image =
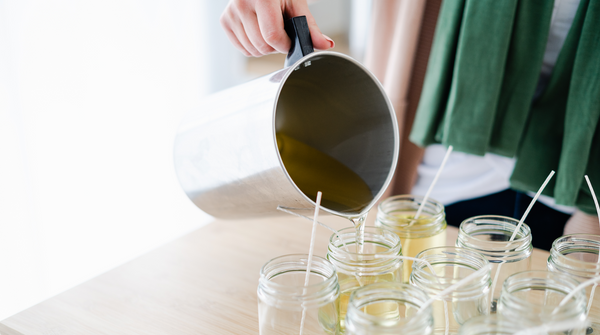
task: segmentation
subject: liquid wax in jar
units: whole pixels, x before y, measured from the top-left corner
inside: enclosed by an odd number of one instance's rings
[[[340,329],[344,334],[346,322],[345,322],[349,300],[352,293],[357,289],[373,283],[386,282],[401,282],[399,272],[394,271],[378,275],[367,275],[359,276],[338,271],[338,282],[340,286],[340,311],[339,315],[340,319]],[[396,302],[381,302],[379,303],[363,307],[363,312],[367,314],[383,317],[395,320],[402,315]],[[369,254],[373,253],[377,254],[388,250],[388,248],[378,247],[373,250],[369,250]],[[358,252],[356,249],[356,244],[348,244],[347,246],[351,251]]]
[[[338,273],[338,280],[340,287],[340,327],[343,333],[345,330],[345,322],[350,295],[358,288],[371,284],[381,282],[398,282],[399,280],[395,279],[393,273],[373,276],[359,276],[358,278],[355,276],[342,273]],[[389,319],[396,319],[400,316],[397,303],[383,303],[383,302],[373,306],[368,306],[364,307],[363,312],[367,314],[381,316],[385,315]]]
[[[418,253],[427,249],[446,245],[446,230],[444,229],[434,234],[429,236],[414,238],[410,238],[410,232],[408,231],[404,234],[399,234],[402,247],[402,255],[410,257],[416,257]],[[403,276],[404,276],[403,281],[407,283],[409,280],[412,269],[413,261],[407,260],[404,261]],[[393,216],[398,218],[399,223],[404,224],[409,220],[414,218],[414,214],[397,214]],[[425,213],[420,215],[420,220],[424,219],[428,217]],[[422,224],[422,222],[416,223],[414,225]]]

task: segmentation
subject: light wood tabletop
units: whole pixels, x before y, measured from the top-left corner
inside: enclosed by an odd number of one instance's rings
[[[296,253],[308,253],[311,228],[311,222],[296,217],[282,217],[239,221],[229,221],[217,220],[185,236],[156,249],[136,259],[0,322],[0,335],[72,334],[258,334],[257,299],[256,292],[260,268],[267,261],[280,255]],[[325,256],[330,232],[320,227],[317,231],[315,254]],[[532,264],[534,269],[545,269],[548,252],[534,249]],[[349,225],[336,217],[325,217],[321,220],[339,229]],[[453,245],[457,235],[457,228],[448,227],[448,245]]]

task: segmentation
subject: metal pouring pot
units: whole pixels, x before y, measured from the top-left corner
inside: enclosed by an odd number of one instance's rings
[[[300,209],[314,209],[315,194],[306,194],[297,185],[288,172],[278,149],[276,134],[282,132],[334,158],[361,177],[373,195],[361,204],[360,211],[340,211],[322,206],[323,210],[335,215],[353,217],[367,212],[380,198],[391,181],[396,165],[399,149],[399,136],[397,122],[393,108],[380,83],[365,67],[351,57],[335,52],[314,52],[305,17],[296,17],[286,21],[286,30],[293,41],[284,69],[249,82],[211,95],[203,103],[202,108],[189,113],[182,121],[175,140],[174,151],[175,170],[181,185],[187,195],[200,209],[215,217],[230,219],[282,215],[277,206]]]

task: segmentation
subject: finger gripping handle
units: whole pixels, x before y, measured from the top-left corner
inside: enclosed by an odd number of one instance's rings
[[[285,68],[292,65],[304,56],[314,52],[314,50],[307,21],[306,16],[298,16],[285,20],[285,30],[291,40],[291,46],[285,61]]]

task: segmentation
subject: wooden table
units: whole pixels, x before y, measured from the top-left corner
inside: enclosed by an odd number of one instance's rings
[[[252,334],[258,334],[257,303],[256,291],[260,267],[272,258],[286,254],[308,252],[311,224],[308,220],[291,217],[238,221],[225,221],[217,220],[189,234],[95,278],[2,321],[0,327],[0,335],[71,334]],[[315,254],[325,256],[330,232],[320,226],[317,231]],[[533,269],[546,269],[547,251],[533,250]],[[338,229],[348,225],[336,217],[324,217],[320,219]],[[456,228],[448,227],[448,245],[454,245],[457,233]]]

